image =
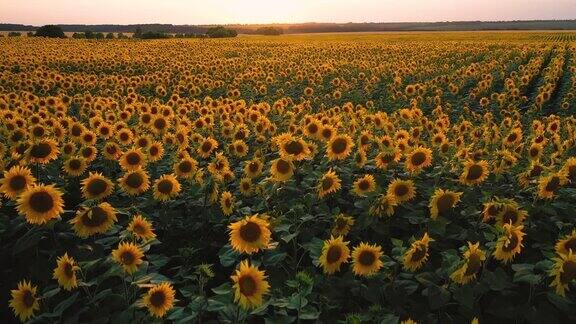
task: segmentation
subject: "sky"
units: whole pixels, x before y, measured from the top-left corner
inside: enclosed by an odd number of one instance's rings
[[[201,0],[24,0],[0,0],[0,23],[16,23],[32,25],[55,24],[127,24],[150,23],[184,24],[277,23],[323,22],[424,22],[449,21],[488,20],[576,19],[576,0]]]

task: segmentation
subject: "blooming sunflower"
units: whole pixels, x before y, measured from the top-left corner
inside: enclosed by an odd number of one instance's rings
[[[351,216],[347,216],[344,214],[339,214],[335,216],[334,222],[331,231],[332,235],[335,236],[343,236],[347,235],[353,225],[355,221],[354,220]]]
[[[175,299],[175,291],[170,283],[165,282],[152,286],[148,291],[142,298],[140,304],[147,308],[151,315],[158,318],[162,318],[173,306]]]
[[[131,171],[142,168],[146,165],[146,157],[140,148],[132,148],[124,153],[120,158],[119,163],[122,168],[127,171]]]
[[[261,160],[257,158],[255,158],[250,161],[244,166],[244,172],[248,178],[255,178],[259,176],[262,172],[263,166],[263,164]]]
[[[385,147],[382,152],[379,152],[374,159],[376,167],[382,170],[386,170],[389,166],[400,161],[401,157],[401,155],[399,151],[394,147]]]
[[[0,182],[0,193],[2,193],[9,199],[14,200],[23,192],[30,187],[35,185],[36,180],[33,176],[31,170],[25,167],[19,166],[17,165],[12,167],[8,170],[3,172],[4,178]]]
[[[366,174],[354,181],[352,191],[358,196],[366,196],[370,193],[374,191],[376,188],[376,182],[373,175],[369,174]]]
[[[63,167],[64,170],[68,175],[76,177],[82,175],[86,169],[88,165],[87,164],[87,160],[84,158],[80,156],[75,156],[69,158],[64,162]]]
[[[253,215],[232,223],[228,227],[230,231],[229,241],[234,250],[243,253],[251,254],[267,247],[271,238],[271,232],[269,228],[269,222],[265,219],[257,215]]]
[[[114,186],[111,180],[107,178],[100,173],[94,173],[90,172],[89,177],[81,181],[82,189],[82,194],[85,199],[89,199],[98,200],[102,199],[108,196],[112,193]]]
[[[361,276],[371,276],[377,273],[383,265],[383,263],[380,259],[382,256],[381,247],[375,244],[371,245],[363,242],[354,248],[352,255],[353,269],[354,274]]]
[[[542,199],[552,199],[561,187],[566,184],[567,180],[565,176],[562,172],[540,177],[538,181],[538,197]]]
[[[40,225],[44,224],[53,219],[58,217],[63,211],[64,202],[62,198],[62,193],[57,188],[52,185],[35,185],[28,188],[22,192],[17,201],[17,209],[19,213],[25,217],[28,223]]]
[[[220,200],[220,206],[224,215],[228,216],[232,214],[233,210],[233,197],[232,193],[228,191],[224,191],[221,195]]]
[[[387,216],[391,216],[395,213],[394,208],[398,205],[394,197],[388,194],[381,194],[378,198],[370,208],[368,213],[373,216],[381,216],[385,214]]]
[[[576,157],[572,157],[568,159],[567,159],[563,166],[562,171],[563,172],[565,177],[572,183],[576,183]]]
[[[273,177],[273,180],[280,182],[286,181],[290,179],[294,173],[294,166],[292,161],[283,159],[284,158],[278,158],[272,162],[270,169],[270,173]]]
[[[550,274],[554,278],[550,286],[555,288],[557,294],[565,297],[565,293],[569,290],[569,285],[576,277],[576,255],[570,250],[568,254],[559,254],[558,257],[554,258],[555,263]]]
[[[436,219],[440,215],[444,214],[454,207],[460,200],[461,192],[456,192],[448,190],[436,189],[433,196],[431,198],[429,205],[431,217],[432,219]]]
[[[26,151],[28,159],[33,163],[45,164],[57,158],[59,152],[56,140],[50,139],[43,139],[31,144]]]
[[[155,238],[156,234],[154,233],[152,225],[147,219],[140,215],[135,215],[132,219],[127,228],[129,232],[131,232],[137,239],[147,241]]]
[[[341,265],[346,262],[350,256],[350,251],[348,247],[348,242],[343,241],[343,237],[339,236],[335,238],[333,236],[328,240],[324,241],[322,252],[319,258],[319,264],[323,269],[324,273],[329,274],[333,274],[340,269]]]
[[[403,260],[403,265],[405,269],[412,271],[416,271],[427,261],[429,253],[429,242],[434,240],[429,237],[428,233],[425,233],[421,239],[417,240],[412,243],[410,248],[404,253]]]
[[[174,172],[177,176],[181,178],[186,179],[190,178],[197,170],[198,166],[198,162],[197,161],[190,157],[185,157],[179,161],[174,164]]]
[[[499,238],[496,245],[496,249],[494,253],[494,257],[498,260],[507,263],[511,261],[515,256],[520,253],[523,246],[522,243],[524,234],[526,233],[522,232],[523,226],[514,226],[509,223],[503,225],[503,233]]]
[[[516,202],[509,200],[505,200],[501,205],[500,212],[496,216],[497,224],[502,227],[506,224],[510,223],[515,226],[522,224],[524,220],[528,215],[527,211],[521,209]]]
[[[291,136],[283,139],[278,143],[279,148],[280,156],[288,160],[299,161],[303,160],[309,156],[311,152],[308,145],[305,141],[301,139],[297,139]]]
[[[432,150],[428,148],[420,146],[409,153],[406,158],[405,165],[406,170],[411,173],[416,173],[425,168],[429,167],[432,163]]]
[[[83,206],[76,212],[76,216],[69,221],[78,236],[85,238],[95,234],[102,234],[107,232],[117,220],[116,211],[109,203],[103,202],[96,206],[90,208]]]
[[[317,187],[318,197],[323,198],[340,190],[341,188],[341,181],[336,172],[330,169],[322,176],[318,182]]]
[[[483,262],[486,258],[485,253],[479,247],[479,242],[473,244],[468,241],[468,246],[464,254],[464,261],[462,265],[456,270],[450,276],[452,280],[456,282],[461,284],[465,284],[469,282],[475,278],[481,267]]]
[[[154,191],[153,195],[156,200],[161,201],[167,201],[173,198],[178,195],[181,189],[181,186],[176,177],[170,174],[165,174],[167,175],[163,175],[154,182]]]
[[[351,137],[347,135],[335,135],[328,141],[326,151],[327,151],[326,155],[330,161],[337,160],[341,160],[347,158],[350,154],[354,145],[353,141]]]
[[[266,276],[264,271],[258,269],[258,267],[250,265],[248,261],[245,260],[240,263],[239,267],[231,277],[234,284],[233,287],[235,291],[235,296],[234,301],[245,309],[255,308],[261,305],[263,296],[268,293],[270,286],[266,280]]]
[[[11,290],[11,294],[10,307],[19,318],[23,322],[30,318],[34,316],[34,312],[40,309],[39,303],[39,299],[36,295],[37,287],[32,285],[29,281],[24,280],[18,283],[18,289],[15,290]]]
[[[398,203],[406,202],[412,200],[415,196],[415,189],[414,182],[411,180],[394,179],[389,185],[387,191],[387,195],[393,198]]]
[[[139,169],[128,171],[118,180],[121,189],[129,195],[133,196],[138,195],[143,193],[149,189],[150,185],[149,177],[145,170],[139,168]]]
[[[558,254],[565,255],[569,254],[570,251],[576,253],[576,229],[566,236],[561,240],[558,241],[555,246],[555,249]]]
[[[483,160],[477,161],[469,160],[464,163],[464,170],[460,177],[460,182],[467,185],[474,185],[478,184],[482,182],[487,178],[489,173],[488,166],[488,162]]]
[[[76,271],[80,269],[77,265],[74,259],[70,257],[66,253],[57,259],[57,266],[53,272],[53,278],[57,280],[59,285],[63,287],[65,290],[70,291],[77,287]]]
[[[121,265],[124,271],[129,274],[133,274],[137,269],[139,265],[143,262],[142,257],[143,259],[144,254],[139,247],[135,244],[131,242],[121,242],[118,246],[118,248],[112,251],[112,259],[120,265]]]
[[[203,139],[196,151],[202,158],[207,158],[211,155],[214,150],[218,148],[218,142],[214,139],[210,137]]]

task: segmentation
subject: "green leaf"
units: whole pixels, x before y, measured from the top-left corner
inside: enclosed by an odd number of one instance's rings
[[[231,266],[237,262],[240,258],[240,254],[233,250],[231,246],[227,244],[220,249],[219,253],[218,253],[221,264],[225,267],[227,267]]]
[[[44,238],[43,228],[35,226],[33,227],[26,233],[19,238],[14,245],[12,253],[14,255],[18,254],[37,244],[40,240]]]
[[[61,316],[63,312],[75,302],[79,294],[80,293],[76,292],[68,298],[58,304],[55,308],[53,314],[56,316]]]
[[[232,285],[230,282],[226,282],[217,287],[213,288],[212,289],[213,292],[218,295],[223,295],[231,293],[232,289]]]

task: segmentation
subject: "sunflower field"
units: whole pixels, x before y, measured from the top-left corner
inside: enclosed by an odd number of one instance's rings
[[[276,37],[248,36],[234,39],[104,40],[1,38],[0,48],[0,322],[67,323],[515,323],[568,323],[576,320],[576,34],[544,32],[417,33],[296,35]]]

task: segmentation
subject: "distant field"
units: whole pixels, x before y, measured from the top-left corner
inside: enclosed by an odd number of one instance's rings
[[[576,33],[564,31],[526,32],[411,32],[304,34],[208,39],[118,40],[99,41],[0,37],[0,323],[31,319],[37,323],[417,323],[576,323]]]

